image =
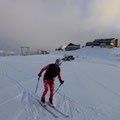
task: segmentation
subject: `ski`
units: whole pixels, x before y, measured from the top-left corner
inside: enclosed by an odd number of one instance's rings
[[[70,116],[68,115],[67,115],[62,112],[54,106],[51,106],[48,101],[47,104],[48,105],[56,111],[63,116],[67,118]]]
[[[58,118],[58,116],[52,112],[52,111],[47,108],[47,106],[42,104],[41,101],[40,101],[37,99],[36,99],[41,106],[50,113],[53,117]]]

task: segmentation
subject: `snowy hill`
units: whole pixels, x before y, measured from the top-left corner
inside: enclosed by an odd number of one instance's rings
[[[0,120],[51,120],[58,119],[63,120],[67,119],[74,120],[119,120],[120,118],[120,75],[120,48],[115,48],[111,49],[107,48],[99,48],[97,47],[93,48],[88,47],[78,50],[69,52],[61,51],[53,52],[47,55],[31,56],[16,56],[0,57]],[[64,62],[61,66],[61,74],[62,78],[65,82],[64,83],[54,97],[54,105],[61,111],[69,116],[69,118],[66,118],[57,112],[50,108],[51,111],[58,115],[58,118],[55,118],[42,107],[40,105],[35,98],[40,99],[43,91],[44,91],[42,77],[40,80],[38,90],[36,95],[35,90],[38,78],[37,75],[41,69],[41,68],[50,63],[52,63],[58,58],[62,58],[65,54],[69,55],[73,55],[76,59],[74,61],[70,61]],[[59,81],[56,77],[55,84],[55,90],[59,85]],[[46,97],[47,101],[49,97],[49,92]]]

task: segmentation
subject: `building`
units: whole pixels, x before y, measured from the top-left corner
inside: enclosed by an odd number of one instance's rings
[[[86,46],[92,46],[93,44],[93,42],[88,42],[87,41]]]
[[[72,43],[71,43],[67,45],[65,49],[67,51],[73,50],[80,49],[80,45],[76,45]]]
[[[109,38],[107,39],[96,39],[92,42],[88,42],[87,41],[86,46],[94,46],[107,47],[113,48],[114,47],[118,47],[118,39],[114,38]]]

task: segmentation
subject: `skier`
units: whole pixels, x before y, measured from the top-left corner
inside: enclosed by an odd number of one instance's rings
[[[49,102],[52,106],[53,104],[52,100],[53,102],[54,91],[54,83],[55,77],[59,76],[58,77],[61,84],[65,83],[64,82],[61,78],[61,71],[59,66],[62,64],[62,60],[60,59],[58,59],[54,62],[56,63],[50,64],[41,69],[40,73],[38,75],[39,79],[42,75],[43,71],[47,70],[45,71],[47,72],[45,72],[43,80],[44,84],[44,91],[41,98],[41,101],[44,105],[45,103],[45,97],[48,91],[48,85],[50,88],[50,93]]]

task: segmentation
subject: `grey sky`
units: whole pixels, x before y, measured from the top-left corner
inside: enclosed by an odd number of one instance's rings
[[[115,37],[119,39],[120,37],[119,33],[120,31],[120,14],[119,9],[120,1],[118,0],[0,0],[0,49],[9,50],[15,50],[19,49],[20,46],[30,46],[32,50],[33,49],[44,49],[49,50],[54,49],[60,46],[60,45],[67,44],[71,42],[75,43],[76,44],[82,44],[84,45],[86,41],[91,41],[97,38],[104,38]]]

